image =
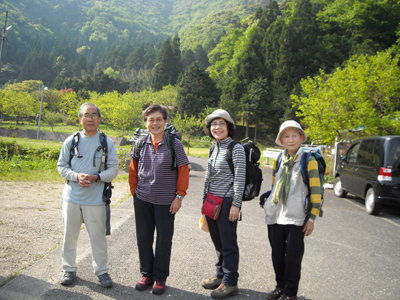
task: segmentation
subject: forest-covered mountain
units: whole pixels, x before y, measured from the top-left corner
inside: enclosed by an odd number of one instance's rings
[[[83,55],[89,68],[93,69],[114,46],[121,45],[134,49],[139,45],[146,44],[157,45],[155,51],[159,50],[163,41],[177,33],[181,36],[181,49],[195,49],[199,44],[208,52],[212,50],[226,32],[226,28],[230,24],[238,22],[243,18],[252,14],[260,7],[265,8],[270,0],[134,0],[6,0],[0,2],[0,24],[4,24],[7,10],[8,12],[8,24],[13,26],[7,33],[3,49],[2,64],[2,72],[0,76],[0,84],[15,80],[27,79],[20,76],[20,72],[30,55],[41,55],[44,64],[58,65],[75,63],[79,55]],[[49,75],[34,79],[48,80]]]

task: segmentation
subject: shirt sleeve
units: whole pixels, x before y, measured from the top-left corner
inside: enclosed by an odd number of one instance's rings
[[[309,163],[308,163],[309,185],[310,191],[311,213],[311,217],[314,221],[315,220],[319,213],[321,208],[321,192],[322,194],[320,179],[319,177],[318,164],[314,157],[310,156]]]
[[[178,172],[177,189],[177,193],[178,193],[183,196],[186,196],[186,192],[188,188],[189,184],[189,168],[188,164],[186,164],[178,168]]]
[[[58,162],[57,165],[58,171],[62,177],[69,181],[73,181],[78,182],[77,178],[78,174],[77,172],[73,171],[69,165],[69,161],[70,149],[72,142],[72,136],[71,136],[65,140],[61,149]]]
[[[100,175],[102,183],[103,182],[111,182],[118,174],[118,156],[116,148],[113,141],[108,137],[107,138],[108,151],[107,158],[107,169],[101,171]]]
[[[131,194],[134,195],[137,186],[138,180],[138,173],[137,169],[138,165],[136,161],[133,159],[131,159],[131,161],[129,171],[129,182]]]
[[[241,144],[236,144],[232,152],[232,156],[235,174],[234,177],[234,185],[233,183],[234,195],[232,204],[237,207],[241,207],[243,194],[245,186],[246,180],[246,161],[245,150]]]

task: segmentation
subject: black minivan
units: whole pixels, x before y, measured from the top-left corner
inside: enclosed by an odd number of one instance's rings
[[[340,163],[337,168],[333,189],[336,196],[341,197],[345,197],[348,192],[357,196],[365,200],[365,206],[367,213],[374,215],[379,214],[382,205],[400,205],[400,136],[381,136],[360,139],[353,142],[346,154],[342,158]]]

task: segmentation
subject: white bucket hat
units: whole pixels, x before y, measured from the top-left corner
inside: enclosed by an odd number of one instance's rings
[[[222,118],[226,120],[226,121],[230,123],[235,127],[235,124],[233,120],[228,112],[222,109],[218,109],[206,117],[205,122],[206,126],[208,126],[211,121],[217,118]]]
[[[276,139],[275,143],[280,146],[283,146],[280,141],[280,137],[283,132],[288,128],[295,128],[300,130],[304,136],[305,137],[303,142],[304,142],[308,139],[307,138],[306,134],[299,123],[293,120],[288,120],[281,124],[280,129]]]

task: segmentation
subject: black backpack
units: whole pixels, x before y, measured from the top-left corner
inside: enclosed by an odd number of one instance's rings
[[[110,222],[110,206],[112,194],[112,188],[114,188],[111,182],[105,182],[103,193],[103,201],[106,206],[106,214],[107,218],[106,223],[106,235],[110,235],[111,231]],[[68,165],[71,169],[71,162],[74,156],[78,158],[83,158],[79,153],[78,146],[80,138],[80,132],[74,133],[70,149],[70,153]],[[96,150],[97,153],[102,149],[105,157],[104,166],[107,170],[108,152],[108,146],[106,133],[100,132],[99,139],[100,137],[100,146]],[[95,166],[95,154],[93,160],[93,166]]]
[[[164,130],[167,134],[167,136],[166,143],[171,152],[172,158],[171,170],[176,170],[178,169],[177,165],[175,149],[175,138],[178,138],[180,141],[182,137],[180,132],[171,124],[167,123]],[[148,135],[143,137],[135,143],[136,147],[132,151],[131,157],[137,162],[139,161],[140,156],[140,152],[143,147],[145,143],[145,141]]]
[[[261,150],[252,142],[250,141],[242,145],[244,147],[246,158],[246,179],[245,188],[243,194],[242,201],[248,201],[253,199],[258,196],[260,191],[263,178],[262,172],[259,166],[259,161],[261,154]],[[234,169],[232,156],[232,152],[235,145],[240,142],[232,141],[228,146],[226,152],[226,159],[228,163],[231,170],[232,174],[234,174]],[[215,146],[214,144],[210,149],[210,156]]]

